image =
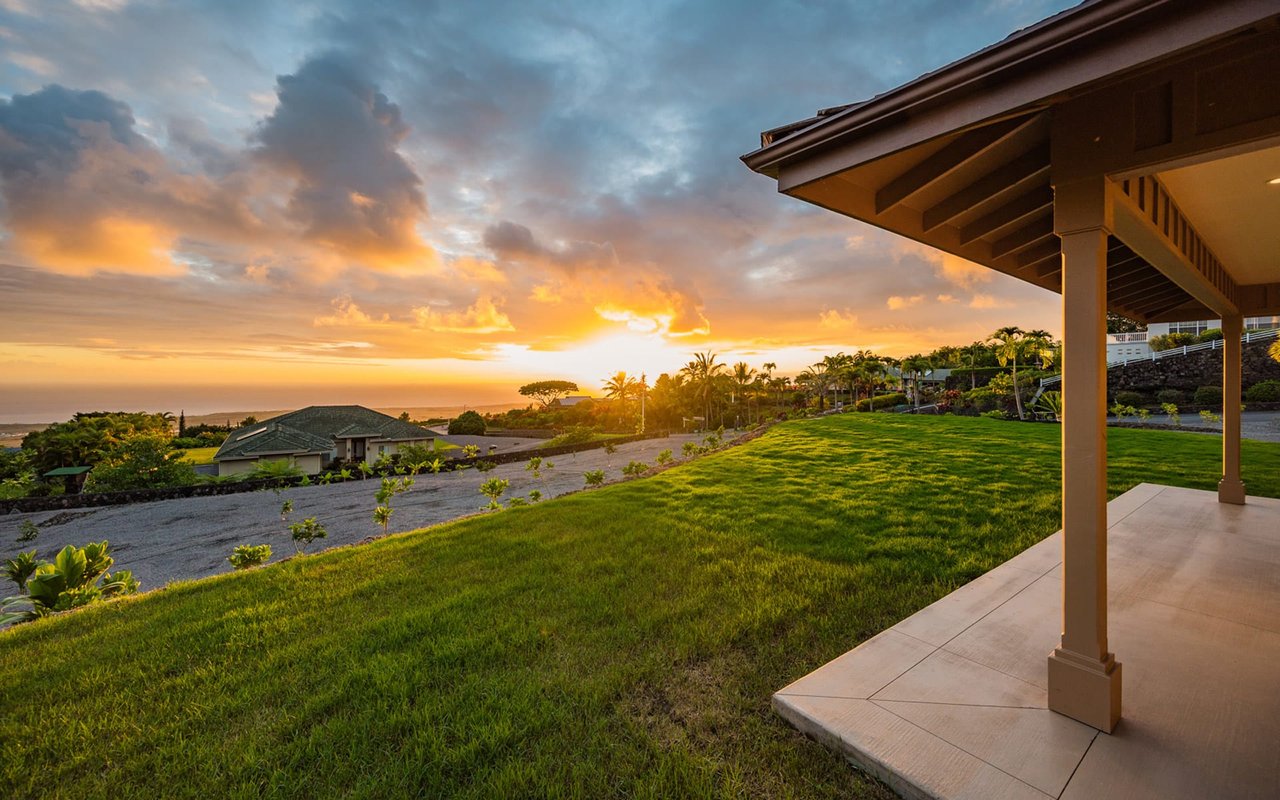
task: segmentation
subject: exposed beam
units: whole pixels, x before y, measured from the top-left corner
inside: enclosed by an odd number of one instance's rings
[[[1033,179],[1047,184],[1050,164],[1049,147],[1047,142],[996,169],[924,211],[922,217],[923,230],[928,231],[1001,194],[1016,192]]]
[[[1016,252],[1038,242],[1046,236],[1053,235],[1053,224],[1051,215],[1046,214],[1043,218],[1029,224],[1003,237],[992,244],[991,251],[992,258],[996,259]]]
[[[1168,285],[1167,287],[1155,290],[1132,291],[1116,295],[1117,302],[1141,305],[1152,305],[1181,296],[1189,297],[1185,291],[1175,285]]]
[[[1060,241],[1056,236],[1052,236],[1036,247],[1027,250],[1017,256],[1016,260],[1020,269],[1024,269],[1045,259],[1059,255],[1061,251]]]
[[[967,243],[1005,227],[1021,219],[1034,215],[1053,205],[1053,190],[1048,186],[1041,186],[1034,189],[1014,199],[997,209],[963,227],[960,232],[960,242]]]
[[[875,193],[875,211],[878,216],[936,181],[952,173],[971,160],[988,152],[1023,128],[1032,124],[1034,120],[1010,120],[976,129],[962,135],[923,161],[892,180]]]
[[[1194,298],[1188,295],[1184,292],[1183,296],[1175,300],[1164,305],[1158,306],[1151,309],[1146,314],[1150,319],[1170,312],[1190,302],[1196,302]]]

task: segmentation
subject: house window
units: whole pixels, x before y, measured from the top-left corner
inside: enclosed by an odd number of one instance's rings
[[[1245,319],[1244,326],[1245,330],[1268,330],[1280,328],[1280,316],[1271,316],[1267,317],[1254,317]]]
[[[1209,322],[1203,320],[1199,321],[1179,322],[1170,323],[1169,330],[1170,333],[1185,333],[1194,335],[1198,335],[1209,329]]]
[[[379,445],[378,447],[378,451],[379,455],[381,455],[385,453],[385,446],[383,445]]]

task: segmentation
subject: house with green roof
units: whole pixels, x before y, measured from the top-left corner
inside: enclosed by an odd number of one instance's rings
[[[362,406],[346,405],[342,406],[310,406],[232,432],[214,456],[220,477],[252,471],[260,461],[286,461],[300,468],[307,474],[317,474],[338,460],[348,463],[364,461],[372,464],[382,457],[395,455],[403,447],[410,444],[425,445],[432,443],[434,435],[426,429]]]

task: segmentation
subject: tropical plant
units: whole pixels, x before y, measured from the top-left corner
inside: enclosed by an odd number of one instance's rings
[[[1018,372],[1019,364],[1039,360],[1042,365],[1046,367],[1051,364],[1055,353],[1051,336],[1046,331],[1040,330],[1025,331],[1018,327],[1003,327],[994,332],[988,340],[995,345],[995,355],[1000,366],[1011,366],[1014,400],[1019,419],[1025,418]]]
[[[523,497],[515,496],[508,499],[508,507],[516,507],[528,505],[528,501]]]
[[[603,470],[594,470],[584,472],[584,477],[586,487],[598,486],[603,484],[605,475]]]
[[[259,545],[240,545],[235,547],[232,554],[228,560],[235,570],[243,570],[266,563],[272,555],[271,547],[267,544]]]
[[[1208,424],[1219,424],[1223,421],[1221,415],[1208,410],[1200,410],[1199,415],[1203,423]]]
[[[1117,421],[1122,421],[1129,416],[1135,416],[1137,412],[1133,406],[1125,405],[1120,403],[1116,403],[1110,409],[1111,413],[1116,417]]]
[[[449,422],[447,432],[451,435],[484,435],[486,428],[484,420],[479,413],[473,410],[467,410]]]
[[[531,503],[535,503],[539,502],[542,498],[542,494],[539,490],[535,489],[530,491],[528,496]]]
[[[509,481],[505,479],[491,478],[480,485],[479,490],[481,494],[489,498],[490,501],[486,508],[490,510],[496,510],[502,508],[498,501],[501,496],[509,487]]]
[[[480,446],[473,444],[468,444],[463,446],[464,458],[472,458],[477,457],[480,453]]]
[[[1063,408],[1061,392],[1055,391],[1049,391],[1041,395],[1036,405],[1036,409],[1043,413],[1052,415],[1055,420],[1061,421]]]
[[[280,513],[280,518],[282,523],[287,522],[290,515],[294,509],[294,505],[292,499],[287,499],[282,502]]]
[[[375,470],[373,468],[367,461],[359,461],[356,467],[364,479],[373,476]]]
[[[287,459],[269,460],[259,459],[254,465],[253,470],[246,474],[245,480],[262,480],[266,479],[279,480],[296,479],[304,476],[303,470]]]
[[[747,422],[749,426],[752,420],[749,390],[755,381],[756,371],[744,362],[737,362],[732,368],[731,378],[734,386],[734,400],[738,403],[745,402],[747,409]]]
[[[649,470],[649,465],[643,462],[632,460],[622,469],[623,474],[632,477],[637,477],[643,474]]]
[[[158,434],[130,436],[105,453],[102,459],[89,474],[84,489],[90,492],[107,492],[137,489],[193,485],[197,479],[193,465],[182,460],[183,451],[170,450],[168,437]]]
[[[19,526],[19,535],[16,541],[22,543],[33,541],[38,537],[40,531],[38,526],[31,520],[23,520]]]
[[[25,583],[26,594],[5,599],[2,605],[6,612],[0,614],[0,624],[23,622],[137,591],[139,584],[129,571],[121,570],[113,575],[108,571],[115,561],[109,554],[109,543],[105,540],[100,543],[90,543],[81,548],[70,544],[59,552],[52,563],[40,563],[30,574]]]
[[[543,459],[538,456],[532,456],[526,464],[526,471],[530,472],[533,478],[537,479],[541,479],[541,470],[543,467]],[[553,465],[547,461],[546,466],[549,470]]]
[[[382,527],[383,533],[386,536],[390,520],[394,510],[392,507],[384,505],[375,506],[373,513],[373,518],[374,522]]]
[[[373,513],[374,522],[382,527],[384,536],[388,531],[388,527],[393,511],[391,503],[395,496],[405,492],[414,485],[414,478],[403,478],[397,479],[383,478],[379,489],[375,496],[376,506]]]
[[[6,560],[4,567],[5,576],[16,585],[19,591],[25,591],[27,581],[41,563],[37,558],[37,550],[26,552],[19,552],[14,558]]]
[[[620,371],[606,379],[602,388],[606,397],[618,401],[619,416],[626,416],[626,402],[629,397],[638,393],[639,383],[624,371]]]
[[[688,441],[683,444],[682,449],[682,453],[683,457],[688,458],[695,454],[700,450],[700,446],[696,442]]]
[[[664,466],[673,460],[673,451],[670,449],[664,449],[658,453],[655,459],[657,464],[661,466]]]
[[[1181,426],[1181,421],[1179,413],[1179,409],[1177,405],[1172,403],[1163,403],[1161,407],[1164,413],[1170,418],[1170,422],[1176,426]]]
[[[305,548],[317,539],[327,538],[327,529],[313,517],[309,517],[288,526],[298,554],[305,553]]]
[[[575,382],[560,380],[543,380],[521,386],[518,390],[521,395],[534,398],[545,408],[568,394],[580,390]]]
[[[913,354],[903,359],[900,363],[900,369],[904,379],[910,376],[912,387],[911,398],[913,407],[920,407],[920,381],[924,374],[931,371],[933,367],[929,360],[921,354]]]
[[[708,351],[704,353],[695,353],[693,360],[689,362],[681,369],[681,373],[685,375],[693,386],[695,394],[702,404],[704,412],[704,426],[709,427],[711,422],[712,405],[716,392],[717,378],[725,373],[725,365],[716,361],[716,355]]]
[[[486,460],[483,460],[475,462],[474,466],[476,470],[482,473],[486,473],[493,470],[498,465],[494,462]]]

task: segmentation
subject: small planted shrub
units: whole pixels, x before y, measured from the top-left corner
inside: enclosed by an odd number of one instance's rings
[[[508,499],[508,507],[516,507],[529,505],[525,498],[517,496],[515,496]]]
[[[476,470],[482,473],[487,473],[493,470],[498,465],[494,462],[486,460],[482,460],[475,463]]]
[[[1220,415],[1208,410],[1199,410],[1199,415],[1203,423],[1208,424],[1218,424],[1222,422],[1222,419]]]
[[[235,570],[243,570],[266,563],[270,559],[272,552],[269,544],[259,545],[240,545],[234,548],[232,555],[227,558]]]
[[[598,486],[603,484],[605,475],[603,470],[593,470],[584,472],[584,479],[586,487]]]
[[[373,515],[374,522],[382,527],[384,536],[388,531],[388,527],[393,511],[391,503],[395,496],[406,491],[414,485],[414,478],[403,478],[397,479],[383,478],[379,490],[375,496],[376,505]]]
[[[303,470],[286,460],[279,460],[265,461],[259,460],[255,465],[252,471],[247,474],[246,480],[274,479],[279,480],[300,478],[304,476]]]
[[[664,466],[673,461],[673,451],[670,449],[664,449],[658,453],[655,459],[658,465]]]
[[[1117,391],[1115,397],[1115,403],[1119,405],[1127,406],[1136,408],[1145,405],[1147,401],[1146,396],[1138,392],[1130,391]]]
[[[464,458],[472,458],[477,457],[480,453],[480,446],[472,444],[463,445]]]
[[[1245,391],[1244,397],[1247,402],[1280,402],[1280,381],[1275,379],[1258,382]]]
[[[539,502],[542,498],[542,493],[538,490],[535,489],[530,491],[528,496],[531,503],[535,503]]]
[[[316,540],[327,538],[327,529],[313,517],[309,517],[300,522],[294,523],[289,526],[290,533],[299,554],[305,553],[305,548]]]
[[[1222,388],[1218,386],[1202,386],[1197,388],[1193,396],[1193,400],[1196,405],[1212,406],[1217,407],[1221,406],[1223,399],[1223,395]]]
[[[907,403],[906,395],[902,393],[893,393],[876,396],[873,400],[866,398],[859,400],[855,405],[856,411],[866,411],[887,408],[891,408],[898,405],[903,405]]]
[[[1132,416],[1136,416],[1137,411],[1133,406],[1117,403],[1110,408],[1112,414],[1116,417],[1117,421],[1122,421],[1127,417]]]
[[[1146,408],[1138,408],[1137,411],[1137,415],[1140,421],[1144,422],[1144,423],[1149,421],[1151,416],[1151,412]]]
[[[1181,424],[1178,405],[1170,403],[1161,404],[1162,411],[1170,417],[1170,422],[1176,426],[1180,426]]]
[[[1175,389],[1164,389],[1157,392],[1155,396],[1158,403],[1163,404],[1171,404],[1180,405],[1185,402],[1185,395],[1182,391]]]
[[[541,457],[535,456],[528,461],[525,470],[531,472],[534,479],[541,479],[541,470],[545,469],[549,470],[554,468],[554,463],[549,461],[544,461]]]
[[[29,542],[35,540],[39,534],[39,528],[32,520],[24,520],[19,526],[19,535],[16,542]]]
[[[649,465],[643,462],[632,460],[622,470],[623,474],[632,477],[638,477],[649,470]]]
[[[289,517],[293,510],[294,506],[292,500],[286,500],[282,502],[280,513],[281,522],[287,522]]]
[[[617,451],[616,445],[612,442],[607,442],[604,447],[606,454],[611,455],[615,454]]]
[[[90,543],[81,548],[70,544],[60,552],[52,563],[40,563],[29,573],[25,583],[26,594],[7,598],[3,601],[0,624],[23,622],[119,596],[138,592],[139,583],[127,569],[113,574],[108,571],[115,561],[109,554],[109,543],[105,540],[100,543]]]
[[[1003,420],[1007,420],[1009,417],[1005,411],[997,409],[981,412],[981,416],[986,418]]]
[[[1061,392],[1055,391],[1050,391],[1044,393],[1036,403],[1036,410],[1042,413],[1050,415],[1056,420],[1061,420],[1063,407]]]
[[[595,440],[595,433],[591,428],[584,426],[571,426],[547,442],[547,446],[555,446],[586,443]]]
[[[489,498],[490,501],[486,508],[490,510],[496,510],[502,508],[498,500],[505,492],[509,486],[509,481],[505,479],[491,478],[480,485],[479,490],[481,494]]]
[[[4,567],[5,576],[16,585],[19,591],[25,591],[27,582],[40,564],[36,550],[21,552],[12,559],[6,560]]]
[[[484,420],[476,411],[465,411],[449,423],[447,430],[449,435],[484,435],[486,428]]]
[[[691,441],[689,442],[685,442],[682,447],[682,454],[686,459],[699,452],[701,448],[697,443]]]

